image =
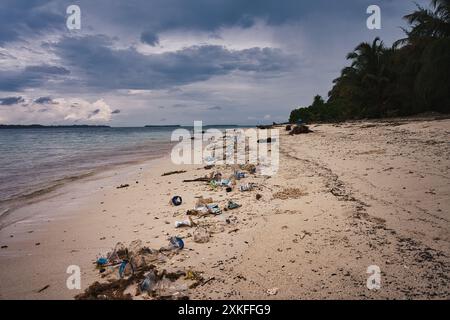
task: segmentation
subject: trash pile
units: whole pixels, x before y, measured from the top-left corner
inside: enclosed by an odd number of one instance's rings
[[[187,291],[205,283],[204,279],[201,273],[190,270],[184,271],[176,271],[170,272],[166,270],[160,271],[155,265],[151,265],[135,273],[128,277],[115,280],[110,279],[108,282],[101,283],[97,281],[90,286],[82,293],[76,296],[75,299],[80,300],[131,300],[133,297],[146,295],[145,297],[158,300],[165,299],[175,300],[188,299]]]
[[[184,248],[184,243],[182,239],[178,237],[171,237],[167,246],[162,247],[159,249],[152,249],[142,245],[142,241],[138,240],[132,241],[128,247],[121,243],[117,243],[113,250],[102,256],[98,257],[95,263],[96,267],[103,278],[108,278],[107,282],[101,283],[97,281],[90,286],[82,293],[74,297],[79,300],[85,300],[102,299],[106,300],[125,299],[131,299],[135,296],[146,294],[148,298],[159,299],[188,299],[187,290],[195,287],[203,282],[203,278],[200,273],[192,270],[182,270],[168,271],[164,269],[160,270],[157,266],[166,262],[170,257],[175,255]]]
[[[212,234],[217,233],[224,232],[227,225],[233,224],[236,220],[234,216],[222,215],[223,212],[237,209],[243,206],[232,199],[227,199],[224,205],[215,202],[212,197],[205,197],[201,196],[197,198],[194,207],[185,211],[185,217],[175,221],[175,228],[196,228],[187,236],[192,236],[193,241],[197,243],[205,243],[209,242]],[[227,193],[237,190],[241,192],[248,192],[254,190],[258,186],[254,183],[248,182],[239,183],[244,179],[248,178],[250,174],[255,174],[257,170],[257,166],[249,163],[244,165],[235,165],[231,168],[231,172],[226,175],[222,172],[218,171],[218,166],[214,165],[210,165],[205,169],[214,169],[211,172],[203,177],[186,180],[183,182],[204,182],[213,191],[217,191],[225,189]],[[216,219],[220,214],[222,218]],[[212,220],[206,218],[213,218]]]
[[[96,266],[103,277],[110,275],[117,271],[117,275],[121,278],[134,274],[137,270],[157,262],[163,263],[180,250],[184,248],[184,243],[182,239],[176,236],[169,238],[169,244],[157,250],[143,246],[141,240],[132,241],[127,248],[122,242],[117,243],[113,250],[105,255],[98,257],[96,261]]]
[[[132,299],[137,296],[150,299],[188,299],[188,290],[212,280],[212,278],[205,281],[200,273],[192,270],[173,270],[169,271],[160,267],[184,249],[185,244],[183,239],[192,239],[193,242],[201,244],[208,243],[213,235],[224,232],[227,227],[237,223],[237,217],[227,211],[239,211],[242,205],[228,197],[223,204],[215,202],[212,197],[205,197],[201,196],[196,199],[193,209],[183,210],[185,214],[174,222],[174,228],[179,230],[182,235],[185,230],[189,230],[186,235],[169,237],[167,246],[155,249],[144,246],[140,240],[135,240],[127,246],[120,242],[108,253],[97,257],[95,265],[101,277],[108,282],[96,282],[86,289],[84,293],[78,295],[75,299]],[[266,164],[262,160],[258,166],[251,164],[224,166],[217,165],[215,157],[211,156],[207,160],[206,170],[213,169],[210,173],[202,177],[182,180],[185,182],[201,182],[212,191],[220,191],[224,190],[229,194],[233,192],[249,193],[256,189],[260,189],[256,183],[243,181],[265,168]],[[185,203],[180,195],[172,195],[168,204],[179,209]],[[184,170],[166,172],[163,176],[184,173]],[[267,139],[258,141],[258,143],[275,143],[271,137]],[[227,148],[225,156],[237,151],[233,148]],[[235,232],[239,229],[234,226],[227,233]],[[261,199],[262,195],[256,194],[256,200]],[[128,184],[119,187],[127,188]]]
[[[175,222],[175,228],[186,227],[195,227],[193,234],[193,240],[197,243],[205,243],[209,242],[211,234],[222,232],[225,230],[224,226],[232,223],[232,219],[224,217],[218,220],[214,219],[212,220],[202,219],[208,217],[216,217],[222,214],[224,211],[233,210],[241,207],[241,205],[232,200],[228,200],[227,204],[222,210],[218,203],[214,203],[212,198],[207,198],[200,197],[197,200],[194,208],[186,211],[187,219]],[[192,220],[195,216],[196,221]]]

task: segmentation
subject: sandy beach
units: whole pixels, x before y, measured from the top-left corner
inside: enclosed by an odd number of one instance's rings
[[[94,264],[97,257],[111,250],[119,242],[126,244],[138,239],[146,246],[157,248],[167,245],[169,236],[180,236],[186,247],[157,267],[169,270],[193,270],[209,280],[185,292],[190,299],[450,299],[450,147],[449,142],[450,120],[417,119],[311,125],[312,133],[291,136],[280,126],[280,167],[277,174],[269,177],[251,174],[238,183],[256,183],[255,191],[241,192],[236,188],[228,194],[223,188],[211,189],[207,183],[182,181],[205,176],[213,171],[221,171],[225,176],[232,173],[232,168],[223,166],[205,169],[203,165],[173,165],[169,156],[143,163],[115,169],[66,185],[43,200],[18,209],[13,214],[24,218],[0,230],[0,299],[73,299],[95,281],[105,281]],[[197,243],[192,239],[193,228],[174,228],[175,221],[185,219],[186,210],[192,209],[200,196],[213,199],[222,209],[230,199],[243,206],[215,216],[193,217],[194,221],[208,228],[211,235],[208,243]],[[81,290],[69,290],[66,285],[68,265],[78,265],[81,269]],[[381,289],[369,290],[366,285],[368,266],[379,266],[381,273]],[[173,195],[180,195],[184,202],[177,207],[168,204]],[[187,172],[162,177],[162,173],[181,169]],[[123,183],[130,187],[117,189]],[[136,299],[149,299],[145,294]]]

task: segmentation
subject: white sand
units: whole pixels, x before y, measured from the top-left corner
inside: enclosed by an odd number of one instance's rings
[[[0,245],[9,247],[0,250],[0,298],[51,299],[59,298],[70,299],[82,291],[66,289],[66,268],[70,265],[80,265],[82,272],[82,289],[101,279],[93,264],[97,255],[108,251],[119,241],[127,243],[138,238],[153,249],[166,245],[168,236],[177,234],[185,238],[186,247],[164,266],[168,268],[183,269],[190,268],[202,272],[205,278],[215,277],[205,285],[188,291],[191,299],[217,298],[226,299],[360,299],[449,298],[450,209],[450,151],[449,144],[450,120],[437,121],[381,122],[374,123],[364,122],[312,126],[314,133],[289,137],[282,129],[280,169],[277,175],[269,178],[255,176],[244,180],[260,184],[260,190],[242,193],[237,190],[228,195],[224,190],[213,191],[203,183],[183,183],[182,179],[199,177],[211,171],[198,166],[175,166],[166,158],[103,173],[99,176],[71,184],[59,190],[48,199],[22,208],[12,214],[30,218],[0,230]],[[211,197],[223,206],[229,198],[244,206],[207,219],[219,232],[212,235],[211,241],[204,244],[195,243],[190,236],[192,229],[174,229],[174,221],[184,217],[184,212],[194,206],[196,196]],[[366,288],[367,268],[371,265],[378,265],[382,272],[380,291],[371,291]],[[176,194],[184,197],[181,207],[168,206],[169,199]],[[163,172],[183,169],[186,173],[160,177]],[[277,295],[267,295],[267,289],[278,288]],[[130,183],[130,188],[116,189],[122,183]],[[287,188],[299,188],[302,192],[285,192]],[[257,192],[263,196],[258,202],[255,198]],[[50,285],[45,291],[36,292],[46,285]]]

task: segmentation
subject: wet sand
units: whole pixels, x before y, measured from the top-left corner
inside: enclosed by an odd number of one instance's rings
[[[183,183],[182,179],[192,179],[219,170],[226,175],[232,172],[231,168],[221,167],[208,170],[199,165],[174,166],[168,157],[104,173],[100,176],[69,185],[47,200],[24,207],[18,213],[29,218],[0,230],[0,254],[0,299],[71,299],[83,290],[69,290],[66,286],[67,266],[76,265],[81,267],[83,289],[101,278],[93,263],[98,255],[111,250],[118,241],[127,244],[136,239],[153,248],[165,246],[169,236],[179,235],[185,240],[185,248],[160,267],[170,269],[190,269],[200,272],[208,282],[188,291],[190,299],[448,299],[450,295],[450,180],[450,120],[416,121],[357,122],[334,125],[312,125],[313,133],[289,137],[281,126],[280,167],[277,175],[270,177],[251,175],[241,181],[257,183],[257,189],[249,192],[213,190],[205,183],[197,182]],[[242,208],[226,211],[219,215],[194,220],[209,227],[212,233],[209,243],[195,243],[192,238],[193,228],[176,229],[173,221],[183,219],[186,210],[192,209],[198,196],[210,197],[222,207],[231,199],[240,204]],[[367,267],[378,265],[381,271],[381,288],[375,292],[366,287]],[[172,195],[181,195],[184,203],[178,207],[169,206]],[[166,176],[160,175],[171,170],[187,170],[183,173]],[[131,186],[120,189],[115,188],[125,183]],[[256,194],[263,196],[257,201]]]

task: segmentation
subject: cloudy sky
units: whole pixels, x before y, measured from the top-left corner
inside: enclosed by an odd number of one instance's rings
[[[379,35],[387,45],[404,36],[400,28],[406,24],[400,18],[414,9],[414,4],[408,0],[319,0],[313,1],[291,0],[144,0],[140,1],[102,0],[90,1],[0,0],[0,123],[19,124],[107,124],[115,126],[139,126],[147,124],[192,124],[194,120],[202,120],[207,124],[254,124],[286,121],[293,107],[310,105],[314,94],[327,95],[332,83],[346,63],[345,55],[361,41],[371,41]],[[81,7],[81,30],[69,30],[66,26],[66,9],[71,3]],[[382,30],[370,30],[366,28],[367,6],[375,4],[381,8]],[[427,5],[428,1],[419,0],[419,4]]]

